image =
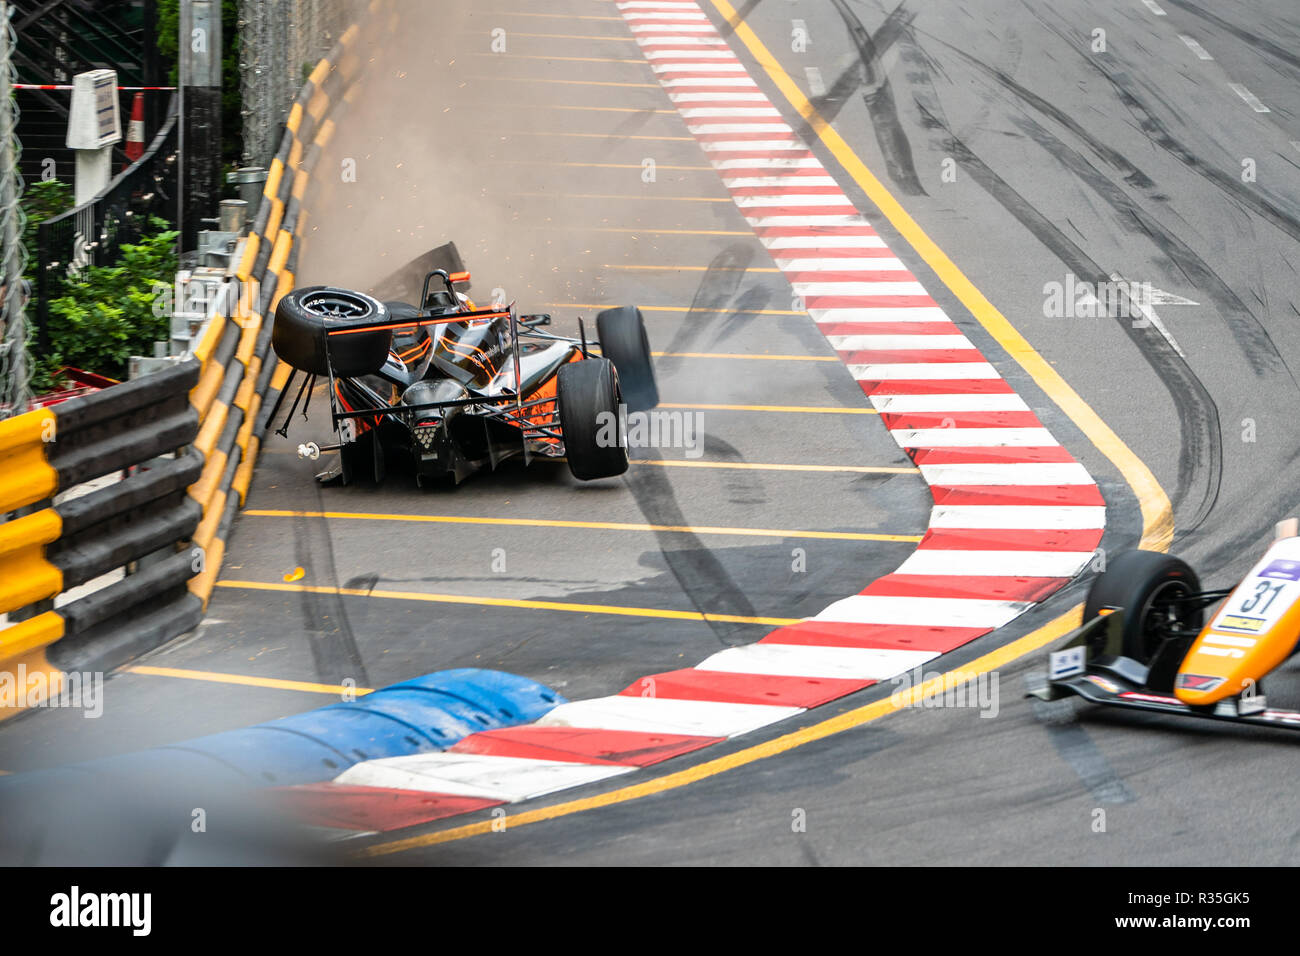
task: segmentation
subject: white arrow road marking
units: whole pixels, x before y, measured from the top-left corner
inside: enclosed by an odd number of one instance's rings
[[[1180,357],[1186,359],[1186,355],[1157,314],[1152,306],[1157,304],[1164,305],[1186,305],[1197,306],[1198,302],[1160,290],[1154,289],[1144,284],[1130,283],[1130,287],[1139,289],[1144,293],[1150,288],[1149,298],[1129,296],[1135,307],[1145,320],[1157,329]],[[1110,279],[1114,282],[1123,284],[1127,281],[1118,273],[1110,273]],[[1135,323],[1135,327],[1144,327]]]

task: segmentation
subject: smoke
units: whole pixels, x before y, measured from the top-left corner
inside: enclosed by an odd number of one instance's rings
[[[314,172],[297,278],[299,285],[328,284],[367,290],[411,260],[446,241],[455,241],[475,281],[471,294],[481,305],[490,302],[497,288],[527,311],[537,311],[558,297],[591,296],[591,282],[572,261],[578,236],[547,229],[566,225],[565,201],[555,193],[554,169],[547,187],[543,163],[574,158],[574,141],[540,134],[555,131],[556,114],[518,107],[511,101],[522,85],[492,79],[499,62],[490,52],[491,29],[483,15],[441,4],[403,5],[399,35],[378,40],[361,52],[370,62]]]

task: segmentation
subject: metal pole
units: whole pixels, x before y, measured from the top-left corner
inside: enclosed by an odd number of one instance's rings
[[[12,9],[8,2],[0,0],[0,87],[5,99],[0,105],[0,216],[4,217],[0,239],[3,244],[4,309],[0,338],[0,418],[25,412],[30,396],[26,357],[26,326],[23,280],[26,259],[22,245],[23,214],[19,202],[23,185],[17,171],[16,106],[12,92],[13,73],[11,59],[15,38],[10,20]]]
[[[220,174],[222,147],[221,112],[222,23],[220,0],[180,0],[180,54],[179,83],[182,99],[182,148],[181,171],[182,176],[180,237],[182,251],[197,248],[197,234],[203,218],[215,215],[221,192]]]

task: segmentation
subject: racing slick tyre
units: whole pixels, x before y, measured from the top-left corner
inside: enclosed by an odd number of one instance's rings
[[[1200,591],[1199,580],[1190,566],[1180,559],[1158,552],[1131,550],[1122,553],[1109,562],[1105,571],[1094,580],[1086,599],[1083,618],[1085,622],[1097,616],[1106,608],[1119,608],[1123,611],[1122,654],[1145,665],[1150,664],[1164,642],[1166,625],[1198,630],[1202,627],[1203,610],[1195,604],[1171,603],[1170,599],[1190,596]]]
[[[347,335],[327,336],[328,332],[355,326],[385,321],[389,315],[387,308],[377,300],[367,295],[349,290],[322,286],[314,286],[294,290],[281,298],[276,310],[272,339],[275,353],[293,368],[315,375],[327,375],[331,369],[336,377],[347,377],[374,374],[383,367],[391,347],[392,329],[368,329]]]
[[[645,411],[658,405],[659,397],[647,334],[640,310],[633,306],[625,306],[600,312],[597,317],[597,331],[602,355],[613,362],[617,370],[625,401],[630,411]]]
[[[616,476],[627,471],[629,464],[627,452],[621,431],[619,409],[621,398],[618,373],[613,363],[604,358],[592,358],[563,365],[559,370],[557,385],[559,415],[569,469],[576,478],[584,481]]]

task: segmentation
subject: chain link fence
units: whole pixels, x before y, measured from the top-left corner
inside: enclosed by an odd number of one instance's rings
[[[27,257],[22,241],[25,219],[21,205],[23,181],[18,169],[21,147],[15,132],[18,121],[18,104],[9,91],[15,79],[12,60],[17,38],[10,19],[11,4],[0,0],[0,88],[5,98],[0,105],[0,282],[0,420],[26,411],[30,393],[30,382],[25,353],[27,328],[24,312],[28,293],[24,279]]]
[[[239,0],[240,57],[245,165],[266,167],[277,149],[289,108],[311,69],[329,52],[341,35],[363,10],[363,0]]]

